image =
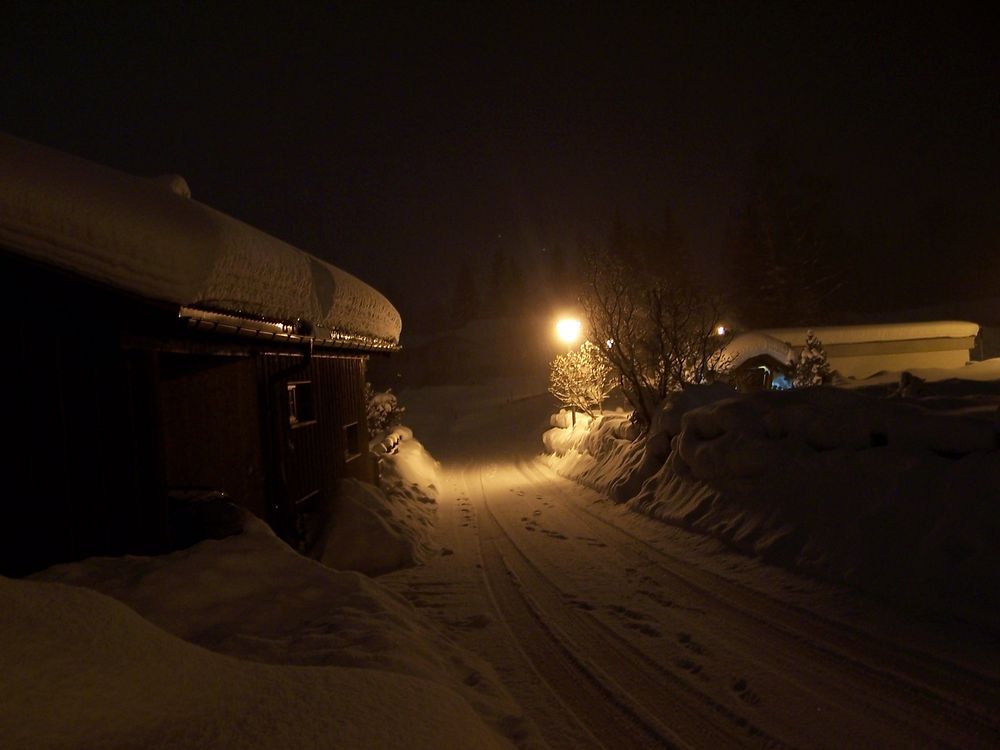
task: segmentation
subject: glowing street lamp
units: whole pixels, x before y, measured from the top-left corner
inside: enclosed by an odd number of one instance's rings
[[[581,322],[577,319],[573,318],[563,318],[558,321],[556,325],[556,332],[559,339],[567,344],[573,345],[579,340],[582,328]]]
[[[557,337],[563,342],[570,346],[574,345],[581,337],[582,325],[579,319],[573,318],[561,318],[556,324],[555,328]],[[575,414],[575,406],[571,405],[571,422],[574,427],[576,423]]]

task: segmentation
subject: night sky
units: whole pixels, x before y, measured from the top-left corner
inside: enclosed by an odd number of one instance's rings
[[[584,12],[572,5],[516,6],[274,4],[268,13],[204,3],[56,4],[31,2],[7,11],[0,37],[0,129],[137,174],[182,173],[199,199],[337,264],[387,292],[407,318],[451,290],[459,258],[469,258],[484,274],[497,247],[519,257],[530,271],[554,242],[571,250],[581,237],[599,237],[616,215],[635,225],[656,223],[668,206],[684,230],[690,251],[724,267],[726,231],[744,195],[753,160],[764,143],[778,144],[795,163],[832,183],[839,213],[880,271],[899,269],[893,283],[906,283],[913,253],[942,254],[977,271],[957,275],[941,297],[995,293],[999,281],[1000,83],[992,24],[969,4],[917,12],[915,4],[863,4],[694,3],[685,11],[620,9],[608,3],[603,12]],[[939,217],[937,245],[912,240],[927,217]],[[921,257],[915,265],[932,269],[935,260]]]

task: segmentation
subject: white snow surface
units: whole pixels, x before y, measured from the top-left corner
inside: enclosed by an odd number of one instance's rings
[[[665,402],[645,439],[637,439],[624,415],[609,415],[590,422],[578,419],[575,431],[561,417],[544,437],[549,465],[639,512],[678,525],[711,534],[740,549],[770,561],[940,610],[955,612],[996,626],[1000,621],[1000,449],[997,395],[980,397],[979,408],[929,408],[916,399],[877,398],[853,391],[824,387],[738,396],[723,384],[687,389]]]
[[[0,733],[15,748],[94,747],[228,747],[237,748],[510,747],[505,737],[520,732],[520,711],[501,688],[490,666],[454,645],[406,603],[361,574],[333,570],[297,554],[254,517],[246,515],[244,533],[159,557],[94,558],[49,569],[24,582],[0,578],[0,635],[7,647],[0,651]]]
[[[965,321],[928,321],[924,322],[867,324],[855,325],[764,329],[757,332],[798,347],[803,347],[808,333],[811,329],[824,345],[887,341],[895,341],[938,338],[965,338],[977,335],[979,331],[978,324]]]
[[[352,479],[339,480],[337,493],[311,517],[306,537],[312,540],[306,554],[332,568],[357,571],[370,575],[377,575],[421,563],[436,550],[432,537],[439,481],[439,464],[404,425],[393,429],[394,452],[380,456],[380,487]]]
[[[7,647],[0,652],[0,677],[4,698],[0,705],[0,727],[5,747],[33,750],[39,748],[241,748],[381,748],[506,747],[455,690],[418,677],[381,670],[330,666],[296,666],[236,658],[198,647],[161,629],[119,601],[82,587],[0,578],[0,635]]]
[[[906,371],[910,374],[928,382],[939,382],[953,380],[972,382],[988,382],[993,381],[1000,382],[1000,357],[985,360],[970,362],[960,369],[950,368],[913,368]],[[854,387],[885,384],[894,384],[899,382],[901,373],[894,371],[884,371],[861,380],[848,381],[838,384],[842,387]]]
[[[382,294],[338,268],[190,198],[186,183],[176,175],[153,179],[137,177],[0,133],[0,244],[36,260],[152,300],[211,308],[283,321],[303,320],[340,333],[399,343],[401,316]]]

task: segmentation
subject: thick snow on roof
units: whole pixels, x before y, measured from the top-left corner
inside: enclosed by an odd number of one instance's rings
[[[177,177],[150,179],[130,175],[0,133],[0,243],[27,256],[149,299],[283,321],[302,320],[351,340],[373,339],[380,344],[398,344],[401,327],[400,315],[384,296],[353,276],[271,236],[188,197],[184,181]]]
[[[812,330],[823,344],[837,344],[941,338],[965,338],[978,335],[979,329],[978,324],[964,321],[929,321],[927,322],[867,324],[861,325],[765,329],[758,332],[798,347],[804,346],[808,331]]]
[[[759,332],[750,332],[736,337],[725,346],[722,353],[722,360],[725,365],[733,368],[738,367],[751,358],[762,355],[767,355],[780,362],[787,365],[793,364],[796,358],[793,348],[784,340]]]

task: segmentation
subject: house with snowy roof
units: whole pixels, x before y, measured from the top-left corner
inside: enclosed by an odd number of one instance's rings
[[[329,492],[338,477],[375,478],[368,450],[364,390],[368,356],[397,350],[402,322],[397,311],[379,292],[348,273],[195,200],[181,177],[150,179],[133,176],[0,133],[0,256],[7,370],[11,380],[5,419],[9,463],[2,506],[0,574],[21,575],[57,562],[101,554],[158,553],[184,543],[178,524],[186,498],[219,491],[264,519],[285,539],[295,544],[301,511]]]
[[[822,344],[830,365],[841,377],[863,379],[883,371],[901,371],[920,368],[957,368],[968,363],[979,332],[978,324],[964,321],[930,321],[910,323],[898,323],[770,329],[747,332],[732,339],[722,353],[730,371],[730,378],[741,390],[756,390],[770,388],[784,376],[790,376],[805,344],[808,333],[811,329]]]

